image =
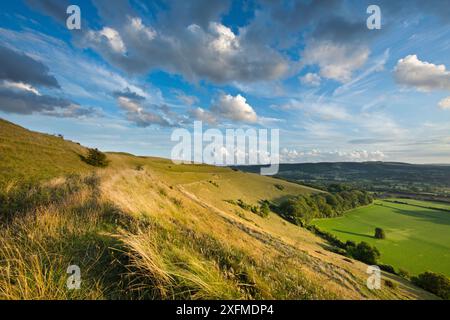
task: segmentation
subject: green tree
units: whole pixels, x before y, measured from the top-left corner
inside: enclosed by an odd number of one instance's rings
[[[376,265],[379,258],[380,258],[380,254],[379,250],[375,247],[370,246],[369,244],[365,242],[360,242],[356,247],[352,248],[350,252],[353,257],[358,260],[368,264],[371,265]]]
[[[439,274],[431,272],[426,272],[412,278],[412,282],[418,286],[446,300],[450,300],[450,279],[446,276],[442,274]]]
[[[299,195],[299,197],[286,200],[280,206],[280,211],[282,216],[288,220],[296,224],[301,226],[305,225],[310,222],[313,217],[312,210],[307,201],[305,197]]]
[[[381,228],[377,228],[379,227],[375,228],[375,238],[378,239],[385,239],[386,237],[384,230]]]
[[[97,167],[106,167],[109,163],[106,154],[105,154],[97,149],[90,149],[89,148],[87,157],[84,157],[83,160],[88,164]]]

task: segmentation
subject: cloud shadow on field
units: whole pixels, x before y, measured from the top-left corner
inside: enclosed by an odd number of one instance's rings
[[[400,209],[396,207],[384,204],[383,206],[392,209],[392,212],[395,213],[404,215],[412,217],[417,219],[424,220],[437,224],[450,225],[450,213],[445,211],[439,211],[435,209],[429,208],[425,208],[417,207],[417,210]],[[409,204],[404,206],[410,206]]]

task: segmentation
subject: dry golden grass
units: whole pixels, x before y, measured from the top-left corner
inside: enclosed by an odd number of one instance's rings
[[[90,208],[81,216],[74,215],[68,202],[67,202],[58,206],[50,205],[28,213],[24,216],[17,217],[0,231],[0,298],[5,299],[70,299],[74,298],[93,299],[103,298],[100,282],[94,280],[89,282],[90,286],[89,290],[71,291],[67,290],[66,283],[68,275],[65,270],[72,263],[70,254],[77,239],[87,235],[98,225],[98,209]],[[93,262],[83,265],[85,272],[94,267],[95,262],[103,252],[97,251],[88,259]],[[77,195],[69,202],[83,203],[83,195]]]
[[[407,298],[413,295],[398,295],[391,289],[375,293],[364,289],[364,278],[356,262],[350,268],[337,256],[329,253],[319,258],[301,247],[301,243],[294,244],[291,237],[297,230],[307,237],[303,230],[293,229],[283,238],[273,232],[263,229],[262,218],[255,215],[246,221],[231,213],[208,204],[202,199],[187,192],[181,185],[170,187],[160,181],[152,180],[154,173],[145,171],[111,171],[104,176],[100,191],[99,180],[94,178],[72,178],[71,182],[60,179],[49,184],[52,188],[75,189],[73,193],[56,193],[57,198],[31,210],[15,216],[5,222],[0,230],[0,299],[266,299]],[[82,285],[80,290],[68,290],[66,286],[68,265],[79,265],[82,272]],[[182,202],[182,207],[173,203],[173,197]],[[320,248],[310,240],[311,248]]]
[[[413,298],[418,296],[386,289],[378,292],[369,291],[365,285],[366,274],[365,265],[355,261],[349,263],[341,256],[332,253],[323,248],[327,244],[305,230],[289,224],[274,214],[265,219],[249,212],[244,212],[245,219],[235,213],[236,208],[222,200],[230,197],[230,190],[238,189],[239,179],[230,179],[226,188],[222,189],[222,181],[218,187],[208,182],[209,176],[201,171],[197,183],[191,175],[189,183],[168,183],[159,167],[154,168],[151,162],[147,162],[143,171],[122,170],[106,173],[108,177],[103,185],[103,195],[127,212],[139,213],[139,217],[149,217],[171,231],[172,236],[176,238],[185,238],[173,225],[180,225],[199,235],[211,235],[218,243],[225,244],[235,252],[239,252],[248,260],[244,264],[252,267],[245,269],[247,285],[254,289],[250,295],[247,291],[244,296],[258,298],[328,299],[333,298],[361,299],[374,298]],[[267,196],[265,182],[268,180],[261,180],[260,191],[247,190],[255,204],[259,194],[261,198]],[[194,257],[198,252],[207,251],[208,245],[204,244],[194,251],[186,249],[182,243],[177,243],[178,249],[188,253],[186,257]],[[170,199],[177,198],[184,204],[178,208]],[[212,261],[212,267],[223,253],[221,250]],[[174,251],[166,248],[159,254],[170,261],[163,252]],[[155,252],[154,247],[149,246],[148,252]],[[200,256],[199,260],[205,262],[206,258]],[[142,234],[139,238],[144,241]],[[168,270],[172,280],[173,276]]]
[[[397,277],[389,276],[397,287],[373,291],[366,289],[366,265],[329,252],[325,242],[304,229],[291,225],[272,213],[266,219],[224,201],[242,199],[253,206],[262,200],[278,201],[284,197],[318,191],[287,182],[205,165],[175,165],[168,160],[109,153],[110,167],[97,171],[101,179],[94,176],[60,178],[64,173],[86,173],[93,170],[81,162],[78,155],[85,148],[55,137],[33,133],[6,122],[0,122],[0,185],[0,299],[396,299],[435,298]],[[81,290],[67,290],[67,267],[73,264],[81,266]],[[25,184],[31,180],[48,181],[43,184]]]
[[[126,253],[130,258],[129,273],[135,280],[135,284],[131,285],[132,290],[137,291],[139,296],[143,298],[172,299],[221,299],[242,298],[235,283],[229,281],[223,277],[219,268],[212,262],[203,260],[197,253],[185,247],[179,248],[169,243],[162,237],[156,235],[153,227],[146,232],[140,230],[136,233],[121,232],[119,238],[125,245]]]

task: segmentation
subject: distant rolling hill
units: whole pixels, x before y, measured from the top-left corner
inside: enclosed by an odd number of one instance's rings
[[[450,190],[450,165],[428,165],[393,162],[325,162],[323,163],[313,163],[281,164],[277,176],[284,179],[312,184],[318,186],[333,183],[345,183],[369,190],[378,191],[432,192],[444,193]],[[238,166],[237,168],[242,171],[255,173],[259,172],[260,166]]]
[[[379,290],[369,290],[366,285],[368,265],[332,252],[330,244],[303,228],[290,224],[272,212],[266,218],[229,202],[239,200],[257,207],[263,199],[276,202],[283,198],[322,191],[294,183],[220,167],[204,165],[176,165],[166,159],[136,156],[120,153],[106,153],[110,163],[107,168],[95,168],[84,163],[79,155],[86,155],[87,148],[58,137],[30,131],[0,119],[0,299],[436,299],[434,295],[419,289],[400,277],[383,273],[395,286],[384,286]],[[80,266],[82,277],[81,290],[66,289],[67,267],[74,264]],[[20,185],[24,181],[33,181],[34,185]]]

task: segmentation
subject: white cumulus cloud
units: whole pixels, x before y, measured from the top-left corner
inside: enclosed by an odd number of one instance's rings
[[[343,161],[361,162],[366,161],[381,161],[385,159],[386,155],[382,151],[378,150],[371,151],[365,150],[361,150],[339,151],[341,150],[326,151],[315,149],[304,151],[299,151],[295,149],[288,149],[286,148],[281,151],[280,156],[281,161],[290,163],[313,162]]]
[[[315,73],[307,73],[307,74],[300,78],[301,83],[306,85],[313,86],[319,86],[321,82],[321,77]]]
[[[323,77],[341,82],[347,82],[351,80],[353,72],[363,66],[367,60],[370,52],[367,46],[355,44],[339,44],[329,41],[313,41],[308,44],[303,54],[304,62],[307,65],[318,65],[320,69],[320,75]]]
[[[87,37],[92,44],[94,44],[93,47],[97,49],[105,45],[114,51],[114,52],[122,55],[126,52],[126,48],[121,36],[118,31],[109,27],[105,27],[99,31],[93,31],[91,30],[87,33]]]
[[[218,99],[212,107],[212,111],[217,113],[224,118],[235,121],[253,123],[257,121],[258,117],[252,106],[249,105],[244,97],[239,94],[237,96],[233,96],[228,94],[222,94]]]
[[[197,107],[199,108],[191,109],[189,112],[191,117],[197,120],[199,120],[205,122],[209,124],[215,124],[217,123],[217,119],[216,116],[207,110],[202,109],[204,108]]]
[[[157,35],[156,31],[149,27],[144,25],[141,18],[137,17],[132,17],[134,18],[130,18],[130,22],[128,26],[126,27],[130,28],[132,34],[135,34],[141,36],[141,39],[145,41],[145,40],[150,41],[154,39]]]
[[[421,61],[416,55],[409,55],[404,58],[399,60],[394,70],[395,79],[400,84],[416,88],[420,91],[445,90],[450,90],[450,73],[444,65],[437,65],[425,61]]]
[[[125,110],[127,119],[135,124],[140,127],[147,127],[151,125],[168,126],[171,124],[159,114],[148,110],[142,105],[142,101],[121,95],[118,95],[117,102],[120,107]]]
[[[282,78],[289,70],[289,60],[273,48],[247,41],[243,34],[234,33],[232,29],[218,22],[211,22],[206,26],[193,23],[182,28],[171,28],[155,29],[145,24],[140,18],[132,17],[118,30],[106,27],[99,31],[89,31],[81,40],[80,45],[94,49],[109,62],[131,73],[145,73],[153,69],[161,69],[167,72],[180,74],[191,81],[206,79],[216,83],[251,83]]]
[[[450,97],[447,97],[443,99],[438,103],[438,105],[441,109],[450,110]]]

